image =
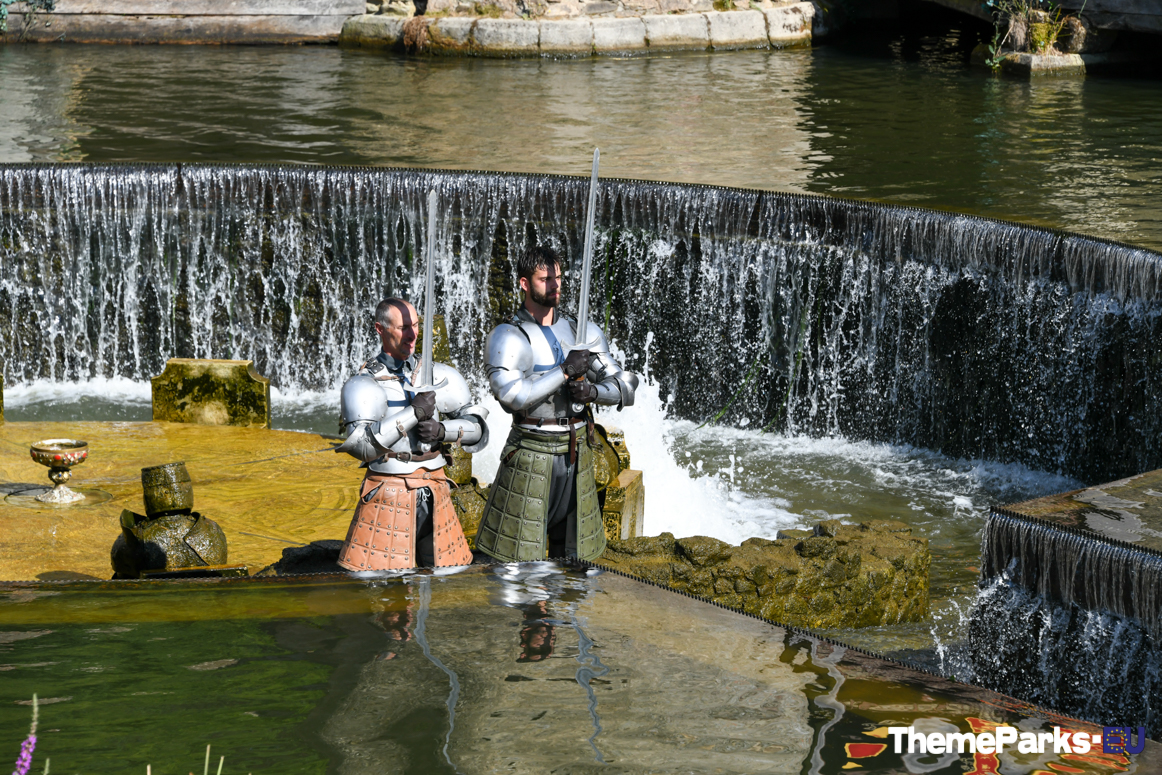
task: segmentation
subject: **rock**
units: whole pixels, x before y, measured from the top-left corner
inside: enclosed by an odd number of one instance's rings
[[[451,499],[470,549],[475,550],[475,536],[482,518],[488,495],[489,487],[480,485],[477,479],[472,478],[469,484],[459,486],[451,490]]]
[[[472,48],[472,36],[475,20],[471,18],[447,17],[435,20],[428,28],[428,44],[432,53],[445,54],[469,54]],[[443,316],[436,316],[434,332],[434,356],[436,361],[450,363],[450,356],[446,327]],[[422,334],[417,344],[417,351],[422,353]]]
[[[797,535],[774,540],[751,538],[736,547],[706,536],[676,539],[671,534],[612,541],[597,564],[658,584],[698,596],[780,623],[808,628],[865,627],[921,621],[927,616],[930,555],[926,539],[915,537],[904,523],[882,520],[853,526],[830,520],[812,531],[781,531]]]
[[[706,14],[709,25],[709,36],[711,47],[717,50],[725,49],[764,48],[769,45],[765,15],[759,11],[734,11],[732,12],[714,12]]]
[[[559,56],[588,56],[592,54],[594,37],[592,23],[588,20],[574,20],[542,21],[540,25],[540,50],[542,55]]]
[[[640,18],[598,18],[593,20],[594,50],[599,53],[628,53],[645,49],[646,45],[645,27]]]
[[[617,5],[606,0],[590,0],[582,5],[581,9],[585,14],[593,16],[607,15],[614,14],[618,9]]]
[[[340,36],[340,43],[347,46],[367,48],[394,48],[401,42],[404,19],[400,16],[379,14],[352,17],[344,23]]]
[[[270,428],[270,382],[256,372],[251,360],[188,359],[168,359],[164,373],[151,379],[153,420],[211,425],[227,425]]]
[[[686,49],[705,48],[709,46],[709,32],[707,18],[702,14],[687,14],[683,15],[651,15],[642,17],[650,50]]]
[[[490,19],[484,18],[477,21],[473,33],[475,44],[484,52],[492,56],[527,56],[539,54],[539,39],[540,31],[538,23],[515,19]]]
[[[365,14],[374,14],[378,13],[380,6],[375,4],[369,3],[365,3]]]
[[[227,563],[227,543],[224,533],[216,522],[205,518],[196,512],[175,514],[152,518],[123,509],[121,516],[122,533],[115,541],[111,550],[111,561],[115,579],[139,578],[145,571],[170,570],[203,566],[221,566]]]
[[[1100,30],[1094,27],[1085,20],[1075,16],[1069,16],[1064,21],[1064,25],[1058,39],[1057,48],[1063,53],[1068,54],[1072,53],[1083,54],[1103,53],[1109,51],[1117,38],[1117,32],[1112,30]]]
[[[341,540],[319,540],[304,546],[297,546],[284,549],[280,560],[256,574],[261,576],[315,573],[346,573],[345,569],[338,565],[338,560],[343,543]]]
[[[381,4],[379,10],[380,14],[392,15],[405,18],[409,18],[415,15],[416,11],[416,5],[410,0],[388,0]]]

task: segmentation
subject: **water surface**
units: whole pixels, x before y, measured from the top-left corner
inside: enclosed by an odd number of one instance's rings
[[[1162,81],[1095,77],[1026,80],[998,78],[968,66],[968,53],[983,33],[974,21],[939,15],[862,30],[859,40],[800,50],[565,61],[427,60],[338,48],[6,46],[0,52],[5,88],[0,97],[0,161],[185,161],[359,164],[583,174],[595,144],[603,151],[604,175],[822,193],[986,214],[1162,248],[1162,223],[1156,203],[1162,190]]]

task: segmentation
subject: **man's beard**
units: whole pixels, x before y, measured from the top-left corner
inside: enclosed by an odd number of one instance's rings
[[[555,308],[559,300],[559,291],[554,291],[550,293],[540,294],[534,289],[530,289],[530,296],[533,302],[544,307]]]

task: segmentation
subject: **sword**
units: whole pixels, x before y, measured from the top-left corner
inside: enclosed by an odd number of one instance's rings
[[[447,385],[447,379],[442,379],[438,384],[434,384],[434,317],[435,303],[434,299],[436,216],[437,191],[431,190],[428,197],[428,221],[427,238],[425,246],[426,277],[424,307],[423,340],[420,368],[419,382],[405,388],[410,393],[418,393],[434,391]]]
[[[595,148],[594,153],[586,216],[585,236],[578,307],[577,328],[574,344],[568,347],[568,351],[585,349],[590,350],[598,344],[598,338],[586,342],[588,324],[589,298],[593,250],[593,237],[595,217],[599,161],[599,149]],[[582,412],[585,406],[578,404],[573,404],[573,412]],[[577,379],[585,379],[583,375]]]
[[[575,339],[577,343],[568,348],[570,351],[580,349],[591,349],[599,343],[596,338],[590,342],[586,342],[588,324],[589,298],[593,252],[593,245],[599,161],[599,149],[595,148],[594,152],[586,218],[585,236],[578,309],[578,326]]]

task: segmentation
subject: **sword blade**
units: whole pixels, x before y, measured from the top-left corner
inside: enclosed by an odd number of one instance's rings
[[[433,337],[435,304],[434,299],[436,218],[437,192],[433,189],[428,195],[428,221],[427,238],[425,247],[426,261],[426,275],[422,354],[420,381],[421,386],[429,386],[433,384],[434,365],[433,361],[434,347]]]
[[[599,149],[595,148],[593,156],[593,160],[586,217],[585,236],[583,258],[581,271],[578,308],[578,325],[576,335],[576,342],[579,346],[587,342],[587,332],[589,309],[589,298],[593,250],[594,229],[598,178],[599,158]]]

